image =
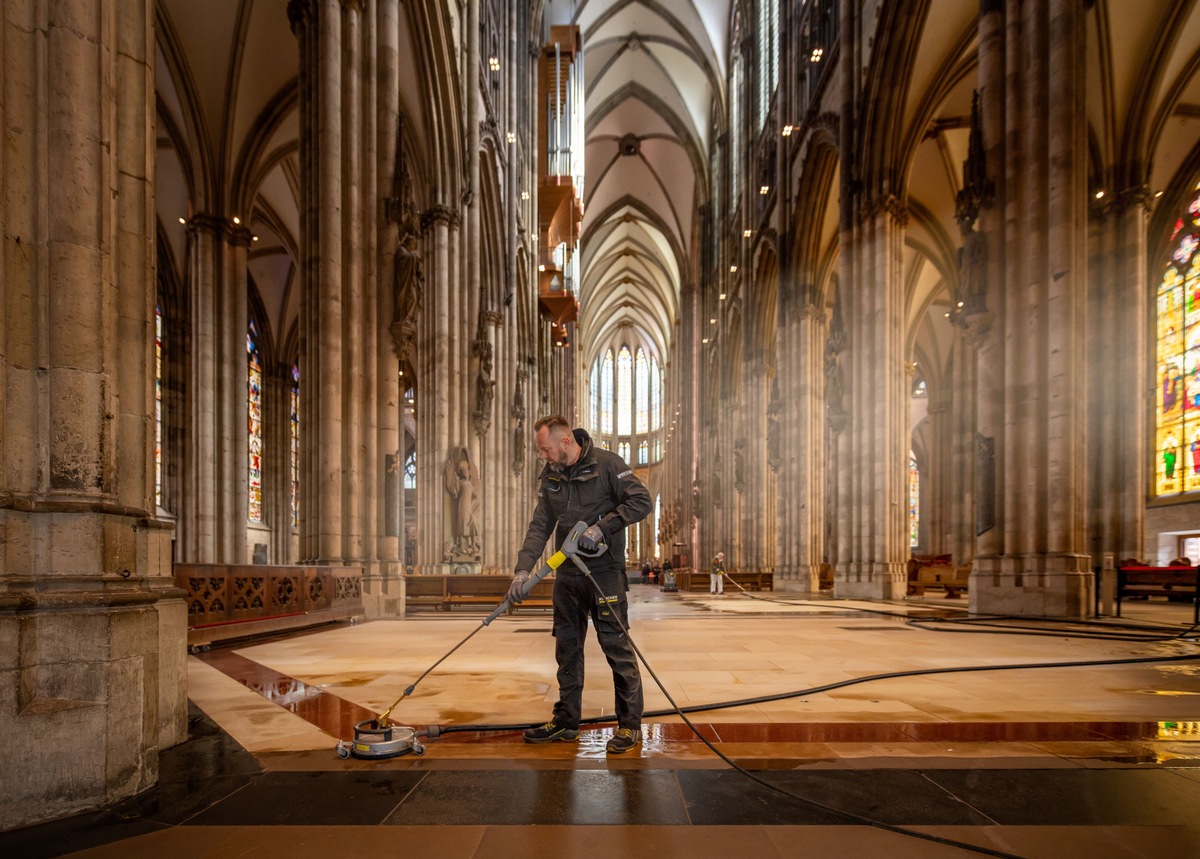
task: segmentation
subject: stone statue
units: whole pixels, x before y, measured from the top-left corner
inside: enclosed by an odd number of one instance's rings
[[[409,232],[404,235],[394,256],[393,286],[394,300],[393,319],[390,328],[397,357],[405,361],[416,333],[416,321],[423,302],[424,275],[415,232]]]
[[[448,454],[443,474],[444,484],[451,510],[451,540],[444,545],[443,561],[448,563],[461,562],[478,562],[481,558],[481,544],[478,523],[480,508],[480,481],[466,447],[453,447]]]
[[[482,436],[486,434],[490,425],[494,390],[496,383],[493,377],[493,346],[485,335],[481,325],[471,350],[478,363],[475,379],[475,405],[472,415],[476,435]]]

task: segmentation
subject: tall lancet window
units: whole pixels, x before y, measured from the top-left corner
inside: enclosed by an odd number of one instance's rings
[[[626,441],[622,441],[618,443],[618,455],[628,464],[630,460],[630,444]]]
[[[599,418],[600,412],[599,397],[600,375],[600,361],[593,362],[590,378],[590,420],[588,427],[591,432],[596,432],[599,428]]]
[[[662,426],[662,416],[661,375],[658,361],[656,357],[652,357],[650,367],[650,403],[651,429],[656,431]]]
[[[600,431],[604,434],[611,434],[613,430],[613,380],[614,364],[612,351],[608,349],[601,364],[599,401],[600,423]]]
[[[292,379],[290,394],[290,466],[291,480],[290,495],[293,527],[299,527],[299,446],[300,410],[300,372],[298,363],[293,363],[291,371]]]
[[[259,333],[255,322],[251,320],[248,327],[247,340],[248,384],[248,458],[249,520],[262,522],[263,514],[262,501],[263,497],[262,466],[263,442],[262,398],[263,392],[263,367],[259,343]]]
[[[162,473],[163,451],[162,447],[163,405],[163,315],[161,303],[156,303],[155,375],[155,501],[157,506],[162,507],[162,490],[163,486]]]
[[[910,547],[914,548],[919,546],[919,504],[920,500],[919,489],[919,471],[917,461],[914,453],[910,451],[908,475],[909,502],[908,509],[908,520],[910,543]]]
[[[1200,490],[1200,252],[1200,196],[1192,201],[1186,214],[1177,221],[1172,237],[1172,256],[1168,261],[1157,293],[1157,367],[1155,389],[1156,408],[1155,463],[1155,495],[1164,496]]]
[[[618,354],[617,363],[617,388],[616,393],[617,435],[629,435],[633,432],[632,409],[632,368],[633,360],[628,346],[623,346]]]
[[[650,417],[650,389],[648,364],[644,350],[639,347],[635,361],[635,373],[636,419],[636,432],[645,433],[649,431]]]

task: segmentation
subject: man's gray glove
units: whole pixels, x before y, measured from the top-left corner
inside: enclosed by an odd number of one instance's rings
[[[507,599],[511,605],[515,605],[519,604],[523,601],[524,597],[522,590],[529,578],[530,574],[525,571],[517,571],[514,575],[514,577],[507,594]]]
[[[590,553],[596,552],[599,545],[603,542],[604,536],[603,532],[597,523],[587,528],[578,539],[578,546],[583,552]]]

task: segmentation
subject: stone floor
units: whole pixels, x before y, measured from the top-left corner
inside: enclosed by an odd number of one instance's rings
[[[1200,857],[1200,652],[1190,604],[1126,603],[1122,626],[965,618],[965,601],[929,597],[891,604],[774,594],[683,595],[636,583],[631,590],[632,636],[666,691],[646,672],[645,743],[626,756],[606,756],[612,680],[593,636],[589,639],[585,715],[594,719],[577,742],[532,746],[522,743],[518,727],[546,720],[556,695],[549,613],[534,609],[481,628],[482,611],[435,612],[218,648],[189,660],[190,740],[162,754],[160,786],[108,809],[0,835],[1,855],[159,857],[411,855],[425,857],[591,856],[614,851],[625,857],[941,857],[983,855],[1034,857]],[[386,760],[339,759],[333,746],[353,735],[353,724],[382,712],[448,650],[466,640],[393,710],[394,723],[447,730],[417,754]],[[1043,668],[1028,666],[1147,659],[1164,661]],[[690,714],[695,732],[676,714],[667,695]],[[716,750],[750,774],[737,772]]]

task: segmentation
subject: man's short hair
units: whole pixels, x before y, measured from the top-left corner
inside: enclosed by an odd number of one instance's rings
[[[572,428],[567,418],[561,415],[555,414],[548,415],[537,420],[534,426],[535,433],[543,428],[547,428],[552,432],[556,427],[560,427],[569,433],[572,432]]]

